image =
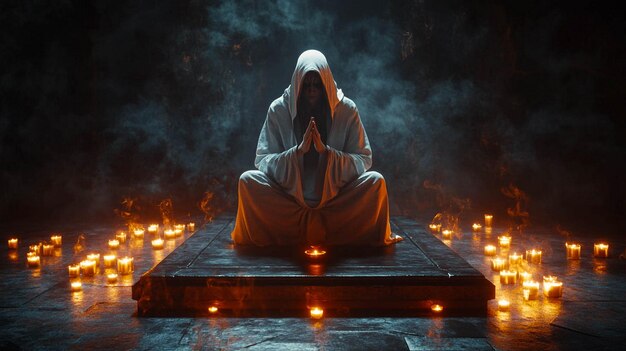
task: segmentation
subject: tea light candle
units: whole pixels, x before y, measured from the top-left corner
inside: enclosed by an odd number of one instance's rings
[[[174,227],[175,231],[178,230],[182,231],[181,232],[185,230],[185,225],[183,224],[176,224]]]
[[[94,276],[96,272],[96,261],[88,259],[80,262],[80,269],[83,276]]]
[[[532,274],[528,272],[520,272],[518,275],[520,280],[522,283],[530,281],[532,281]]]
[[[172,239],[176,237],[176,235],[175,231],[171,229],[168,229],[164,231],[164,235],[165,239]]]
[[[431,232],[436,233],[440,231],[441,229],[441,224],[434,224],[434,223],[429,225],[429,230],[430,228]]]
[[[12,238],[8,240],[8,248],[11,249],[17,249],[18,247],[18,239],[16,238]]]
[[[98,264],[100,260],[100,254],[98,253],[92,253],[87,255],[87,260],[91,260],[96,262],[96,264]]]
[[[485,225],[487,227],[492,227],[493,217],[494,216],[490,214],[486,214],[484,215]]]
[[[509,311],[510,303],[508,300],[504,299],[500,299],[499,301],[498,299],[498,310],[502,312],[504,312]]]
[[[506,262],[507,261],[501,258],[495,258],[491,260],[492,264],[491,266],[493,271],[497,271],[499,272],[505,269]]]
[[[159,225],[157,224],[150,224],[148,228],[148,232],[151,234],[157,234],[159,229]]]
[[[138,228],[133,231],[134,238],[143,238],[144,236],[144,229],[140,228]]]
[[[567,243],[565,244],[566,248],[566,255],[567,259],[574,260],[578,260],[580,259],[581,245],[579,244],[571,244]]]
[[[120,232],[116,234],[116,238],[119,242],[121,244],[125,243],[127,236],[125,232]]]
[[[452,238],[453,231],[451,230],[446,229],[442,231],[442,235],[443,239],[448,240]]]
[[[42,254],[42,243],[37,243],[39,244],[30,245],[29,247],[29,251],[32,252],[33,252],[39,255],[40,254]]]
[[[481,231],[482,227],[482,225],[478,223],[474,223],[472,226],[472,230],[475,232]]]
[[[543,286],[544,296],[551,298],[558,298],[562,296],[563,283],[557,280],[557,277],[553,276],[544,276]]]
[[[159,250],[164,248],[164,240],[160,238],[158,238],[151,241],[152,245],[152,248],[155,250]]]
[[[310,315],[312,319],[321,319],[323,316],[324,311],[322,308],[318,307],[313,307],[311,308],[310,309]]]
[[[177,228],[174,229],[175,237],[179,237],[182,236],[183,232],[183,229]]]
[[[52,256],[54,252],[54,245],[50,244],[43,244],[42,247],[42,252],[43,256]]]
[[[538,297],[539,286],[539,282],[531,281],[526,281],[522,283],[523,287],[523,294],[524,298],[526,301],[531,300],[536,300]]]
[[[195,230],[195,223],[193,222],[191,222],[187,224],[187,230],[190,232],[194,232]]]
[[[133,271],[133,258],[131,257],[126,257],[122,258],[118,258],[117,263],[117,269],[119,274],[124,275],[131,274]]]
[[[530,250],[526,250],[526,261],[529,263],[536,264],[540,264],[542,260],[542,251],[534,249]]]
[[[514,254],[509,255],[509,265],[518,265],[522,263],[522,255],[518,255],[517,253],[512,253]]]
[[[317,246],[311,246],[309,249],[305,250],[305,254],[309,257],[314,259],[317,258],[318,258],[326,254],[326,251]]]
[[[104,257],[103,255],[104,266],[105,268],[109,268],[113,267],[116,262],[116,255],[105,255]]]
[[[74,281],[76,282],[71,282],[71,291],[73,292],[77,292],[82,290],[82,283],[79,281]]]
[[[493,245],[486,245],[484,248],[484,254],[487,256],[492,256],[496,255],[496,247]]]
[[[68,268],[69,277],[71,278],[75,278],[79,276],[80,272],[80,266],[78,265],[69,265]]]
[[[511,242],[512,238],[510,236],[504,235],[503,236],[499,236],[498,239],[500,247],[506,248],[510,247]]]
[[[50,237],[51,241],[51,242],[54,246],[55,247],[61,247],[62,245],[62,236],[60,235],[54,235]]]
[[[213,314],[217,313],[219,309],[218,308],[217,306],[211,306],[207,308],[209,313]]]
[[[434,304],[432,305],[431,306],[431,311],[436,312],[434,313],[439,313],[443,311],[443,306],[438,304]]]
[[[107,275],[107,283],[112,284],[117,282],[118,278],[118,274],[112,273],[111,273]]]
[[[108,241],[108,247],[113,250],[115,250],[119,248],[120,243],[117,239],[113,239]]]
[[[500,283],[503,284],[514,284],[516,283],[517,273],[516,271],[511,271],[503,270],[501,271],[500,272]]]
[[[32,256],[27,256],[27,266],[31,268],[35,268],[40,266],[40,257],[37,255],[30,255]]]
[[[608,244],[600,243],[594,243],[594,257],[601,258],[607,258],[608,256],[609,245]]]

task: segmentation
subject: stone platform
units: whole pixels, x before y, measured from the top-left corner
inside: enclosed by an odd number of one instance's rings
[[[199,230],[156,266],[144,274],[132,288],[132,298],[137,301],[138,316],[200,316],[209,315],[208,307],[215,306],[219,315],[240,317],[249,316],[306,316],[310,307],[317,306],[323,307],[325,316],[412,316],[430,314],[433,303],[443,305],[445,315],[486,315],[488,300],[495,298],[495,286],[480,273],[438,239],[425,230],[425,226],[405,218],[392,217],[392,230],[406,239],[390,247],[380,248],[346,247],[329,249],[323,259],[313,260],[304,255],[304,248],[274,248],[266,249],[232,246],[230,235],[234,222],[232,216],[218,219]]]

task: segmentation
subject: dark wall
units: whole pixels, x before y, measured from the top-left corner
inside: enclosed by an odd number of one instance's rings
[[[298,54],[313,47],[325,52],[340,88],[357,103],[374,151],[374,168],[386,176],[395,212],[428,219],[441,210],[464,214],[468,219],[487,210],[507,219],[571,226],[598,220],[609,228],[624,229],[625,200],[624,171],[625,62],[624,19],[610,4],[529,2],[380,1],[247,1],[225,2],[177,1],[69,1],[65,2],[16,1],[0,4],[0,139],[1,219],[4,223],[80,219],[110,221],[124,198],[135,199],[144,218],[158,216],[158,202],[171,197],[176,217],[200,215],[199,202],[210,191],[209,212],[235,211],[236,183],[240,172],[252,168],[256,140],[270,102],[288,86]]]

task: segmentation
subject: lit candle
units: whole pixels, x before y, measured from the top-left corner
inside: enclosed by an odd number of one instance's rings
[[[114,273],[111,273],[107,275],[107,283],[111,284],[116,283],[118,279],[118,275]]]
[[[306,250],[305,249],[305,254],[309,257],[314,259],[317,258],[318,258],[326,254],[326,251],[322,249],[318,246],[310,246],[310,248]]]
[[[501,258],[495,258],[491,260],[492,264],[492,270],[495,271],[499,271],[497,272],[504,270],[506,267],[506,260],[505,260]]]
[[[217,306],[211,306],[207,308],[209,313],[213,314],[217,313],[219,309],[218,308]]]
[[[36,255],[30,255],[32,256],[27,256],[27,266],[31,268],[35,268],[40,266],[40,257]]]
[[[493,215],[489,214],[485,214],[484,216],[485,222],[485,226],[488,227],[492,227],[493,217]]]
[[[185,225],[183,224],[176,224],[174,227],[175,231],[178,230],[180,230],[182,233],[185,229]]]
[[[551,298],[558,298],[562,296],[563,283],[557,280],[557,277],[553,276],[544,276],[543,286],[544,296]]]
[[[50,244],[43,244],[42,247],[42,255],[45,256],[52,256],[54,252],[54,245]]]
[[[522,255],[518,255],[517,253],[512,253],[514,254],[509,255],[509,265],[518,265],[522,263]]]
[[[39,244],[30,245],[29,247],[29,251],[34,252],[39,255],[40,254],[42,254],[42,243],[37,243]]]
[[[116,238],[119,242],[121,244],[125,243],[126,239],[127,236],[125,232],[120,232],[116,234]]]
[[[154,250],[158,250],[163,249],[164,245],[164,240],[160,238],[158,238],[151,241],[152,245],[152,247]]]
[[[510,303],[508,300],[504,299],[500,299],[499,301],[498,299],[498,310],[504,312],[509,311]]]
[[[523,295],[525,300],[536,300],[538,297],[539,286],[539,282],[531,281],[526,281],[522,283],[523,287]]]
[[[140,228],[138,228],[133,231],[133,233],[134,237],[138,239],[144,237],[144,229]]]
[[[76,282],[71,282],[71,291],[73,292],[77,292],[82,290],[82,283],[79,281],[74,281]]]
[[[164,231],[164,235],[165,239],[172,239],[176,237],[176,235],[175,231],[171,229],[168,229]]]
[[[318,307],[313,307],[311,308],[310,309],[310,315],[312,319],[321,319],[323,316],[324,311],[322,308]]]
[[[91,276],[95,275],[96,271],[96,261],[88,259],[80,262],[80,269],[83,276]]]
[[[148,232],[151,234],[157,234],[159,229],[159,225],[157,224],[150,224],[148,228]]]
[[[542,261],[542,251],[534,249],[530,250],[526,250],[526,261],[529,263],[536,264],[540,264]]]
[[[516,271],[511,271],[503,270],[501,271],[500,272],[500,283],[503,284],[514,284],[516,283],[517,273]]]
[[[61,247],[62,245],[62,236],[60,235],[52,235],[50,239],[51,239],[51,241],[55,248],[56,247]]]
[[[567,243],[565,244],[566,248],[566,253],[567,259],[574,260],[578,260],[580,259],[581,245],[579,244],[571,244]]]
[[[104,266],[105,268],[109,268],[113,267],[116,262],[116,255],[105,255],[104,257],[103,255]]]
[[[511,242],[512,238],[510,236],[504,235],[503,236],[499,236],[498,239],[500,247],[506,248],[510,247]]]
[[[434,313],[439,313],[443,311],[443,306],[438,304],[434,304],[432,305],[431,306],[431,311],[436,312]]]
[[[131,274],[133,271],[133,258],[131,257],[126,257],[122,258],[118,258],[117,263],[117,269],[119,274],[124,275]]]
[[[441,224],[435,224],[433,223],[429,225],[429,230],[430,228],[431,232],[436,233],[440,231],[441,229]]]
[[[482,227],[482,225],[478,223],[474,223],[472,226],[473,231],[476,232],[481,231]]]
[[[108,247],[113,250],[115,250],[119,248],[120,243],[117,239],[113,239],[108,241]]]
[[[451,230],[446,229],[442,231],[442,235],[443,239],[448,240],[452,238],[453,231]]]
[[[11,249],[17,249],[18,247],[18,239],[16,238],[12,238],[8,240],[8,248]]]
[[[100,254],[98,253],[92,253],[87,255],[87,260],[91,260],[96,262],[96,264],[98,264],[100,260]]]
[[[191,222],[187,224],[187,230],[190,232],[194,232],[195,230],[195,223],[193,222]]]
[[[486,245],[484,248],[484,254],[487,256],[492,256],[496,255],[496,247],[493,245]]]
[[[71,278],[75,278],[79,276],[80,272],[80,266],[78,265],[69,265],[68,267],[69,277]]]
[[[177,228],[174,229],[175,237],[179,237],[182,236],[183,232],[183,229]]]
[[[609,246],[608,244],[600,243],[594,243],[594,257],[601,258],[607,258],[608,256],[609,251]]]
[[[532,274],[528,272],[520,272],[519,274],[519,278],[522,283],[529,281],[532,281]]]

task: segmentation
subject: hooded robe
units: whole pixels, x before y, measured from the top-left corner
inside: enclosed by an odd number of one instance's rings
[[[300,55],[289,86],[282,95],[271,103],[258,140],[255,163],[258,170],[244,172],[240,178],[238,192],[238,210],[235,226],[231,235],[235,244],[265,246],[276,245],[386,245],[402,239],[390,233],[388,199],[384,178],[378,172],[367,172],[372,163],[372,152],[355,104],[338,89],[324,55],[317,50],[308,50]],[[327,151],[319,157],[317,170],[309,170],[304,174],[303,156],[296,153],[298,142],[294,126],[303,78],[310,71],[317,72],[321,78],[330,111],[330,120],[326,122],[326,141]],[[316,177],[321,177],[321,186],[315,187]],[[316,152],[312,144],[309,152]]]

